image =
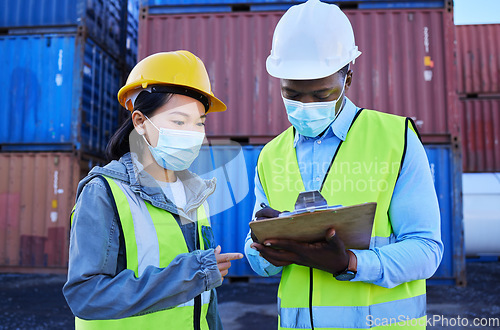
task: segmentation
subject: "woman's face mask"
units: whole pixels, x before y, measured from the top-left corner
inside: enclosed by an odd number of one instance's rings
[[[341,93],[335,101],[304,103],[288,99],[282,96],[290,123],[294,126],[298,133],[304,136],[311,137],[316,137],[326,129],[336,118],[340,110],[336,113],[335,111],[337,103],[341,100],[344,91],[347,75],[345,76]]]
[[[165,169],[176,171],[180,171],[189,168],[192,163],[196,158],[203,143],[205,137],[204,133],[194,131],[171,129],[163,128],[159,128],[146,116],[148,120],[159,132],[157,146],[153,148],[144,136],[143,137],[148,145],[150,151],[156,162]]]

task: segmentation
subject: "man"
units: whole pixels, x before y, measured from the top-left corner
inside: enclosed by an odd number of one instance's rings
[[[292,126],[265,146],[258,160],[255,182],[256,203],[254,212],[256,220],[275,217],[281,212],[293,210],[298,193],[318,189],[330,205],[353,205],[368,202],[378,202],[369,250],[346,250],[342,241],[336,236],[334,228],[328,229],[322,242],[304,243],[276,238],[257,243],[249,233],[246,241],[245,253],[254,271],[263,276],[270,276],[282,271],[278,297],[279,329],[339,329],[374,328],[397,323],[402,327],[426,328],[426,293],[425,280],[435,272],[442,258],[443,246],[441,241],[439,209],[426,154],[413,123],[410,119],[356,107],[345,95],[351,85],[353,73],[349,66],[359,55],[350,21],[337,6],[310,0],[303,4],[291,7],[283,16],[275,29],[271,54],[265,63],[269,74],[280,79],[282,95],[289,120]]]

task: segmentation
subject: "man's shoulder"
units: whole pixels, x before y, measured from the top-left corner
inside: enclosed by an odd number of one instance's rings
[[[350,127],[356,126],[364,131],[382,131],[387,133],[391,132],[396,132],[400,130],[404,131],[407,124],[408,118],[403,116],[397,115],[375,110],[363,109],[359,110],[356,117]]]
[[[293,146],[294,133],[295,131],[293,127],[294,126],[291,126],[288,128],[270,141],[270,142],[266,143],[262,151],[267,150],[273,149],[279,146],[282,146],[287,143],[290,143],[291,146]]]
[[[379,117],[383,120],[406,120],[406,117],[377,110],[362,108],[364,109],[358,110],[358,115],[360,112],[363,113],[363,116]]]

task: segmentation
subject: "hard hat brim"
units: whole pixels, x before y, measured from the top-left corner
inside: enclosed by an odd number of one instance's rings
[[[324,78],[334,74],[344,67],[346,65],[352,62],[363,53],[357,51],[353,57],[348,59],[345,63],[341,63],[334,66],[329,66],[313,61],[308,63],[302,60],[281,62],[273,59],[271,55],[266,59],[266,69],[269,74],[275,78],[291,80],[312,80]]]
[[[222,112],[227,110],[226,106],[223,102],[213,95],[198,89],[191,86],[188,86],[176,84],[167,84],[163,82],[155,81],[147,80],[149,81],[138,81],[132,84],[127,85],[122,87],[119,91],[117,96],[119,102],[123,107],[127,109],[125,105],[127,93],[132,90],[146,87],[149,85],[156,85],[177,86],[181,86],[195,91],[207,97],[210,103],[209,108],[206,114],[214,112]]]

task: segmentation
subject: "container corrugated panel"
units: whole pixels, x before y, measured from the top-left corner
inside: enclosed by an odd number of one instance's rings
[[[500,98],[492,99],[472,99],[459,101],[462,121],[461,125],[462,131],[463,161],[463,166],[464,172],[500,172]]]
[[[461,94],[500,94],[500,24],[486,24],[484,25],[460,25],[456,27],[457,50],[458,70],[458,92]]]
[[[139,14],[139,0],[129,0],[127,8],[128,11],[127,16],[127,22],[126,49],[126,59],[127,73],[134,67],[137,62],[138,48],[138,36]]]
[[[92,41],[79,35],[65,34],[50,34],[44,35],[0,36],[1,48],[6,50],[0,53],[0,59],[3,69],[0,74],[0,96],[2,100],[0,111],[5,120],[0,124],[0,146],[3,151],[16,150],[28,151],[43,150],[58,151],[75,149],[102,156],[108,140],[117,127],[118,123],[119,105],[116,101],[116,94],[120,86],[120,74],[119,67],[115,60]]]
[[[455,145],[425,145],[425,149],[429,162],[434,181],[435,187],[440,209],[441,221],[441,235],[444,246],[445,246],[443,258],[439,267],[433,276],[428,282],[430,284],[442,284],[449,285],[456,284],[462,286],[466,284],[465,263],[464,231],[463,226],[462,189],[462,174],[459,153]]]
[[[458,136],[458,121],[454,81],[455,71],[448,59],[453,57],[454,27],[451,14],[445,10],[346,10],[352,23],[359,48],[363,53],[353,67],[354,72],[353,83],[347,95],[359,106],[416,118],[421,134],[427,135],[426,142],[450,142],[450,136]],[[274,137],[289,126],[280,93],[279,80],[268,75],[265,68],[265,61],[270,52],[273,31],[283,12],[165,15],[140,15],[139,60],[155,52],[185,49],[193,52],[203,60],[209,73],[215,94],[228,105],[228,111],[210,115],[207,122],[207,134],[211,136],[236,137]]]
[[[80,172],[80,166],[76,157],[70,153],[0,153],[0,172],[2,177],[0,181],[0,271],[19,272],[50,272],[65,271],[68,259],[69,215],[74,204],[75,194]]]
[[[254,189],[254,183],[255,167],[258,155],[262,147],[246,146],[242,147],[235,143],[233,145],[203,147],[199,156],[195,161],[190,169],[205,179],[217,178],[217,185],[215,193],[208,198],[210,217],[216,243],[221,245],[222,252],[239,252],[244,253],[244,242],[249,229],[248,223],[252,216],[253,207],[255,202]],[[230,276],[250,276],[254,275],[247,261],[244,259],[233,262],[230,271]]]
[[[254,184],[255,168],[262,146],[243,146],[240,152],[237,147],[213,147],[211,155],[217,162],[215,171],[213,165],[209,165],[210,171],[202,171],[204,178],[217,177],[217,188],[214,194],[209,198],[212,225],[217,243],[221,245],[223,251],[244,253],[244,241],[249,230],[248,224],[252,217],[255,200],[254,191]],[[457,153],[452,145],[426,145],[425,147],[434,181],[440,209],[442,232],[442,238],[445,245],[445,251],[441,265],[429,283],[434,284],[461,284],[465,283],[461,188],[461,177],[460,164],[457,160]],[[257,276],[250,267],[245,259],[233,262],[229,276]],[[206,150],[201,153],[202,157],[207,157]],[[241,171],[246,168],[246,177]],[[204,164],[211,163],[205,160]],[[199,166],[195,170],[200,171]]]
[[[210,12],[226,12],[246,10],[259,11],[287,10],[290,6],[302,3],[305,1],[289,0],[207,0],[142,0],[141,7],[148,7],[149,13],[160,14],[190,13],[201,12],[205,13]],[[444,8],[447,1],[439,0],[425,0],[417,1],[395,0],[391,1],[375,0],[338,0],[336,1],[323,1],[325,2],[334,3],[340,6],[349,6],[350,8],[365,9],[426,8]]]
[[[43,29],[66,26],[80,26],[97,41],[106,47],[107,51],[115,56],[119,55],[120,49],[120,36],[125,26],[122,22],[120,13],[126,9],[126,0],[66,0],[20,1],[0,0],[0,7],[2,10],[0,13],[0,28],[11,30],[9,33],[16,33],[16,29]]]

